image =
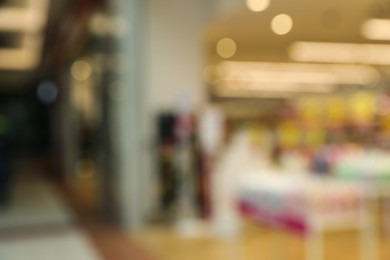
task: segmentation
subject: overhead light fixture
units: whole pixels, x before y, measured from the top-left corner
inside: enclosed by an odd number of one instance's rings
[[[234,56],[236,52],[237,48],[237,44],[236,43],[233,39],[229,38],[224,38],[220,40],[219,40],[216,47],[216,50],[219,56],[223,58],[230,58]]]
[[[78,81],[83,81],[88,80],[91,76],[92,75],[93,69],[90,62],[87,60],[85,59],[81,59],[74,62],[71,67],[71,74],[74,79]]]
[[[122,18],[122,17],[104,14],[102,13],[95,13],[90,18],[88,26],[90,31],[94,34],[98,36],[106,36],[104,35],[111,36],[122,36],[128,31],[128,27],[126,23]]]
[[[259,91],[263,92],[280,93],[330,93],[334,91],[337,87],[336,85],[328,84],[320,84],[308,85],[295,83],[291,83],[285,82],[286,83],[264,82],[248,82],[245,84],[239,81],[229,81],[229,84],[222,86],[223,89],[227,89],[232,91],[242,91],[255,92]]]
[[[9,70],[31,70],[39,64],[40,60],[41,50],[43,43],[43,39],[38,35],[28,35],[24,34],[22,38],[22,47],[14,48],[0,48],[0,69]]]
[[[22,38],[21,45],[14,48],[0,48],[0,69],[7,70],[30,70],[39,65],[43,38],[42,40],[42,31],[47,21],[47,13],[49,5],[49,0],[26,0],[24,8],[15,8],[11,7],[7,8],[0,8],[0,31],[22,33]]]
[[[35,12],[46,13],[49,7],[50,3],[51,0],[42,0],[38,1],[34,0],[26,0],[28,1],[24,1],[27,9],[35,11]]]
[[[286,14],[279,14],[273,18],[271,24],[271,28],[274,33],[278,35],[284,35],[290,32],[293,26],[293,22],[292,18],[288,15]]]
[[[233,91],[229,89],[217,88],[218,89],[214,89],[214,94],[219,97],[224,98],[246,98],[277,99],[284,99],[293,98],[294,94],[290,92],[274,92],[250,91],[242,90],[238,91],[234,90]]]
[[[280,83],[308,84],[306,85],[317,84],[350,85],[370,85],[376,83],[379,78],[379,73],[375,68],[365,65],[337,65],[321,64],[299,63],[283,63],[261,62],[224,61],[218,65],[218,70],[219,80],[228,81],[256,82],[282,84]]]
[[[277,98],[287,98],[301,93],[324,94],[334,92],[339,85],[371,85],[377,82],[379,78],[379,73],[375,68],[365,65],[337,65],[321,64],[299,63],[286,63],[254,62],[226,61],[221,63],[217,66],[218,74],[218,79],[214,79],[213,84],[216,95],[223,97]]]
[[[270,1],[271,0],[246,0],[246,4],[249,10],[253,11],[254,12],[260,12],[265,10],[269,7]]]
[[[13,8],[0,8],[0,31],[9,31],[32,32],[36,32],[41,30],[45,24],[46,20],[46,14],[41,11],[37,11],[33,9],[19,8]]]
[[[289,55],[292,60],[302,62],[314,62],[337,63],[367,64],[378,65],[390,65],[390,45],[386,44],[365,44],[343,43],[313,42],[296,42],[291,45],[289,51]]]
[[[33,50],[17,48],[13,49],[9,48],[6,49],[0,49],[0,69],[5,70],[28,70],[32,69],[38,65],[39,61],[39,53]]]
[[[371,40],[377,40],[390,41],[390,20],[388,19],[370,19],[366,21],[365,21],[362,26],[361,28],[361,32],[364,37]]]

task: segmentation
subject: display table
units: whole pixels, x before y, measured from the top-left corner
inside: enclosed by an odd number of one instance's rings
[[[360,240],[361,260],[368,260],[376,259],[376,241],[375,222],[372,213],[372,206],[370,196],[361,185],[353,182],[347,182],[335,179],[319,177],[312,175],[290,175],[282,172],[264,173],[255,172],[243,176],[238,186],[238,203],[240,211],[243,215],[262,224],[287,232],[292,232],[303,237],[306,247],[306,260],[319,260],[323,258],[323,247],[322,234],[326,232],[335,232],[348,229],[358,229],[360,234]]]

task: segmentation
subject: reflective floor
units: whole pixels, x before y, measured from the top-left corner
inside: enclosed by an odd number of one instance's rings
[[[77,204],[80,199],[76,196],[72,199],[58,184],[43,178],[39,172],[33,172],[38,167],[24,167],[14,178],[10,202],[7,206],[0,209],[0,260],[50,260],[54,259],[65,260],[98,260],[102,259],[113,260],[137,259],[144,260],[151,259],[141,247],[131,240],[128,233],[100,219],[97,215],[80,213],[78,209],[83,207]]]
[[[262,259],[269,260],[278,259],[301,260],[305,259],[304,243],[302,237],[287,233],[279,233],[264,227],[260,227],[256,224],[250,223],[245,223],[244,233],[238,239],[229,241],[223,241],[214,239],[207,236],[204,237],[183,239],[167,228],[158,227],[150,229],[138,235],[138,241],[161,260],[186,260],[205,259],[205,260],[224,259],[232,260],[239,259],[252,260]],[[355,260],[360,259],[359,254],[359,243],[357,231],[347,231],[343,232],[324,234],[324,249],[325,251],[324,260]],[[378,245],[381,260],[390,259],[390,237],[383,236],[380,245]]]
[[[102,259],[85,232],[75,224],[75,216],[50,183],[41,178],[33,176],[16,180],[13,190],[10,205],[0,211],[0,260],[15,260],[30,259],[34,260],[51,259],[76,259],[95,260]]]

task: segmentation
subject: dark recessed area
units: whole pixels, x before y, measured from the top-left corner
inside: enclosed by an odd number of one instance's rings
[[[21,32],[0,32],[0,48],[17,48],[21,47],[22,43],[21,44],[23,33]]]

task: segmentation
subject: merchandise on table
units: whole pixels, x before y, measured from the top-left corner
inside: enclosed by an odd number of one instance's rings
[[[240,211],[246,215],[265,224],[271,225],[302,234],[306,233],[310,227],[309,221],[313,219],[319,220],[326,225],[348,225],[351,220],[359,219],[359,214],[361,213],[362,199],[363,194],[358,185],[335,180],[315,177],[289,176],[284,173],[274,173],[264,174],[254,173],[245,176],[240,183],[238,190],[238,200]]]
[[[333,168],[333,173],[338,177],[353,179],[378,180],[390,180],[390,154],[379,150],[366,150],[368,151],[353,152],[347,153],[340,157],[336,162]]]

